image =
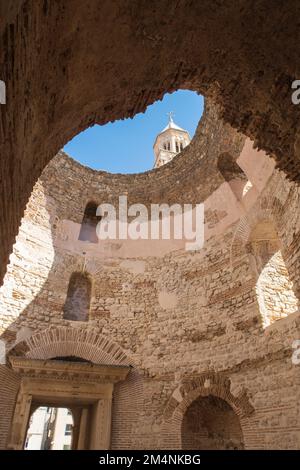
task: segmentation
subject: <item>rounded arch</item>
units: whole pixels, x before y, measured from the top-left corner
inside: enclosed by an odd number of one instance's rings
[[[35,334],[20,342],[9,351],[9,355],[14,355],[23,356],[32,359],[50,359],[56,357],[68,357],[73,356],[81,358],[96,364],[123,365],[129,365],[134,366],[133,362],[129,359],[122,349],[114,342],[103,335],[99,334],[95,329],[85,329],[62,327],[50,327]]]
[[[232,259],[238,251],[246,244],[250,236],[252,230],[258,222],[262,222],[267,219],[270,219],[272,214],[270,209],[261,209],[257,212],[253,211],[252,213],[247,214],[243,217],[241,219],[235,231],[234,237],[232,241],[231,249]]]
[[[251,233],[255,226],[268,220],[272,221],[273,224],[276,228],[277,233],[278,231],[277,223],[278,221],[278,201],[269,200],[264,203],[264,199],[258,202],[259,206],[255,205],[250,212],[243,216],[240,220],[235,230],[230,249],[230,264],[232,269],[237,256],[240,256],[240,253],[247,253],[245,248],[249,239],[250,239]]]
[[[252,277],[249,286],[255,288],[255,292],[261,324],[264,328],[298,310],[299,302],[297,289],[294,285],[295,275],[291,276],[289,268],[293,266],[286,254],[282,236],[285,230],[284,204],[276,197],[270,198],[262,198],[240,221],[236,229],[232,242],[230,255],[231,259],[231,269],[234,269],[235,259],[240,259],[241,253],[248,258],[248,263],[251,269]]]
[[[163,439],[166,435],[166,444],[167,448],[182,448],[182,429],[184,417],[191,404],[197,399],[212,396],[220,399],[226,402],[237,416],[240,422],[242,432],[244,427],[248,422],[248,418],[254,413],[254,409],[250,401],[246,390],[242,390],[237,396],[233,395],[230,389],[231,383],[229,378],[219,374],[211,373],[205,373],[197,377],[189,379],[177,387],[173,392],[168,402],[164,412],[164,428]]]
[[[144,388],[143,373],[117,343],[101,334],[95,329],[85,329],[84,328],[60,327],[50,327],[37,333],[20,342],[7,352],[8,363],[10,356],[23,356],[32,359],[50,359],[74,356],[96,364],[132,366],[125,381],[115,384],[112,407],[112,422],[111,449],[118,449],[121,445],[131,449],[135,438],[135,433],[128,433],[128,427],[138,430],[140,422],[143,418]]]
[[[242,252],[246,252],[244,248],[249,240],[252,231],[256,225],[266,220],[271,220],[280,239],[280,234],[284,228],[285,221],[283,216],[285,211],[285,206],[284,204],[288,194],[288,186],[284,189],[280,195],[279,195],[277,190],[279,182],[280,174],[278,173],[271,183],[268,190],[269,194],[268,197],[261,196],[251,209],[240,220],[236,227],[232,241],[230,251],[231,249],[230,258],[231,266],[232,268],[236,258]]]
[[[227,401],[214,395],[208,395],[204,397],[200,396],[193,401],[187,409],[183,417],[181,429],[181,441],[183,449],[220,450],[238,450],[244,448],[244,439],[239,418]]]

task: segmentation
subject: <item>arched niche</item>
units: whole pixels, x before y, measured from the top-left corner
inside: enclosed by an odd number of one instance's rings
[[[87,241],[93,243],[98,243],[98,239],[96,231],[97,225],[100,219],[96,214],[97,209],[97,205],[94,201],[89,201],[86,205],[81,225],[79,236],[79,241]]]
[[[87,321],[89,317],[90,305],[91,300],[92,284],[90,277],[87,273],[83,272],[74,272],[71,276],[69,282],[66,300],[64,305],[63,312],[63,318],[67,320],[78,321]]]
[[[181,431],[182,449],[217,450],[236,450],[244,448],[243,436],[239,418],[230,405],[224,400],[213,395],[203,396],[197,398],[190,404],[185,413],[183,418]]]

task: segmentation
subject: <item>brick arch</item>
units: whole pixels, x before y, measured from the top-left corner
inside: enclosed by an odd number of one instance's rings
[[[168,402],[164,412],[164,426],[163,439],[165,439],[165,444],[167,448],[181,448],[182,444],[181,439],[181,430],[184,416],[187,410],[194,400],[200,397],[205,397],[212,395],[223,400],[230,405],[233,410],[239,418],[242,430],[248,425],[248,418],[254,413],[254,409],[245,390],[242,390],[237,396],[233,395],[230,389],[231,383],[230,378],[214,373],[205,373],[200,376],[187,380],[176,388],[173,392],[171,397]]]
[[[103,335],[99,334],[95,329],[88,329],[65,327],[51,327],[32,335],[19,343],[9,351],[8,355],[18,355],[33,359],[48,359],[56,357],[75,356],[92,362],[96,364],[117,365],[123,365],[132,366],[125,381],[115,384],[112,407],[112,420],[111,449],[117,449],[123,448],[128,449],[133,447],[136,432],[139,428],[139,424],[143,417],[144,390],[143,373],[126,354],[118,344]]]
[[[51,327],[36,333],[15,345],[8,354],[22,356],[33,359],[49,359],[55,357],[62,357],[75,356],[86,360],[96,364],[127,365],[135,366],[132,362],[118,345],[103,335],[99,334],[95,329],[88,329],[65,327]]]

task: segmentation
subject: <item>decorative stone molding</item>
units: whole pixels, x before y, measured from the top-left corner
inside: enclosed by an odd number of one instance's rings
[[[83,407],[88,404],[92,409],[89,422],[90,430],[90,436],[87,449],[109,449],[111,440],[112,400],[114,386],[117,382],[124,381],[131,367],[127,366],[97,365],[85,362],[77,362],[54,360],[37,360],[13,356],[9,358],[12,369],[22,377],[11,427],[10,438],[8,448],[18,450],[23,449],[30,416],[40,403],[49,406],[61,406],[71,408],[75,404]],[[78,431],[78,435],[83,433],[82,422]],[[74,448],[79,448],[78,441]]]
[[[125,380],[130,369],[130,366],[112,365],[100,365],[84,362],[76,362],[56,360],[43,360],[29,359],[20,357],[10,356],[9,361],[13,370],[23,377],[39,378],[43,378],[59,380],[67,380],[83,382],[110,383],[116,383]]]

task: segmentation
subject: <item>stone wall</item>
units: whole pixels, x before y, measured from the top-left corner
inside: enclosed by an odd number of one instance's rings
[[[9,432],[11,427],[11,423],[13,415],[16,399],[20,384],[20,379],[17,374],[16,374],[3,365],[1,363],[0,368],[0,381],[1,385],[0,390],[0,449],[5,449],[7,448]]]
[[[300,335],[300,318],[298,311],[265,327],[257,296],[257,271],[248,248],[253,228],[268,216],[275,223],[282,248],[282,255],[289,273],[295,295],[299,295],[299,249],[300,217],[295,209],[299,205],[300,189],[293,183],[287,182],[266,156],[254,150],[250,141],[232,136],[225,143],[253,186],[239,201],[228,183],[217,172],[218,145],[232,131],[220,129],[217,150],[207,150],[204,158],[211,161],[212,178],[203,179],[196,192],[182,191],[181,186],[164,200],[164,187],[161,201],[194,202],[204,201],[206,214],[205,243],[202,251],[190,252],[168,242],[162,250],[161,242],[130,246],[130,241],[116,244],[95,243],[79,240],[82,219],[87,202],[91,199],[101,202],[115,202],[118,195],[127,191],[129,203],[139,201],[148,204],[152,200],[151,183],[142,190],[138,182],[127,177],[94,172],[81,166],[62,153],[55,157],[36,185],[29,201],[0,295],[1,339],[6,342],[7,351],[36,358],[78,355],[92,361],[114,361],[109,352],[112,347],[116,357],[127,358],[133,369],[126,381],[118,385],[114,394],[112,440],[112,448],[178,448],[182,446],[181,426],[188,406],[200,396],[212,395],[225,400],[237,415],[241,426],[245,448],[300,448],[299,371],[292,363],[292,343]],[[93,284],[88,321],[74,321],[63,318],[70,279],[77,272],[87,273]],[[109,348],[99,355],[94,349],[99,337]],[[196,140],[189,150],[197,154]],[[85,336],[92,339],[82,346]]]
[[[298,36],[299,1],[293,0],[286,2],[273,2],[271,10],[268,0],[258,0],[254,5],[246,0],[241,3],[206,0],[183,0],[180,4],[166,0],[119,0],[115,2],[88,0],[64,0],[60,2],[45,0],[9,0],[1,3],[0,48],[1,79],[6,82],[7,104],[0,107],[0,156],[1,194],[0,244],[1,248],[0,279],[2,281],[23,213],[33,187],[46,165],[67,141],[90,125],[133,116],[164,95],[179,88],[195,90],[213,101],[225,121],[254,140],[256,145],[273,155],[279,167],[293,180],[299,180],[299,151],[298,108],[291,102],[291,85],[294,79],[299,78],[299,42],[292,39]],[[191,170],[188,179],[191,188],[197,187]]]

